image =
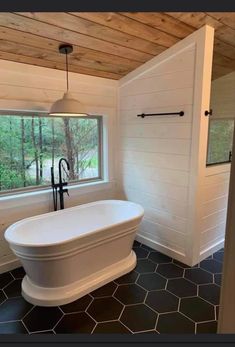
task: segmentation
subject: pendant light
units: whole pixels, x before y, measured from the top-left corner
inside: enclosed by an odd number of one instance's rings
[[[59,46],[59,51],[61,54],[65,54],[66,58],[66,74],[67,86],[67,90],[64,94],[63,98],[56,101],[51,107],[49,114],[52,116],[86,116],[88,115],[83,104],[82,104],[77,100],[73,98],[69,92],[68,70],[68,54],[70,54],[73,50],[73,46],[68,44],[63,44]]]

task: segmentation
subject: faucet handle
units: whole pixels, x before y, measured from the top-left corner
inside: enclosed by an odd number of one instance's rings
[[[67,193],[68,197],[69,195],[68,189],[63,189],[63,193]]]

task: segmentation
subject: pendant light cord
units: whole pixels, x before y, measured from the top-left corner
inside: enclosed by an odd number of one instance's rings
[[[68,53],[66,48],[66,72],[67,86],[67,93],[69,88],[68,75]]]

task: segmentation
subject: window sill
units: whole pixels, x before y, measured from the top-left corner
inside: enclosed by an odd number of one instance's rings
[[[106,189],[114,182],[105,180],[99,180],[91,182],[70,185],[68,186],[67,187],[71,196],[79,195],[84,194],[95,191],[100,191],[98,190]],[[33,191],[27,192],[20,192],[15,194],[13,193],[8,195],[4,195],[0,196],[0,201],[3,202],[5,201],[20,200],[23,198],[44,197],[47,195],[52,194],[52,189],[51,187],[47,189],[38,189]]]

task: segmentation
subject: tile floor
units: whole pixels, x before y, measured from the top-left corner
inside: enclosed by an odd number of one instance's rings
[[[57,307],[44,307],[34,306],[26,302],[21,296],[21,281],[24,275],[24,270],[20,268],[0,275],[0,333],[47,334],[74,333],[154,333],[215,333],[217,325],[223,253],[223,248],[199,264],[191,268],[171,258],[135,241],[134,247],[138,260],[136,268],[130,273],[114,281],[70,304]]]

